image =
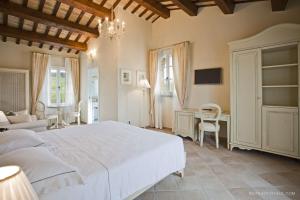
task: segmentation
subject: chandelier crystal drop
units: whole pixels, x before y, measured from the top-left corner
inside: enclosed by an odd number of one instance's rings
[[[113,7],[111,10],[111,18],[107,17],[103,20],[104,19],[99,19],[98,22],[98,29],[100,37],[108,38],[110,39],[119,38],[125,31],[125,22],[120,20],[119,18],[115,17]]]

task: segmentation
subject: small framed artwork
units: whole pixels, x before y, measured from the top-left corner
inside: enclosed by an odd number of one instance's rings
[[[147,78],[146,76],[146,72],[144,71],[139,71],[138,69],[137,74],[137,80],[136,78],[137,84],[136,82],[137,86],[141,87],[141,80],[143,80]]]
[[[126,85],[131,85],[132,83],[132,75],[131,70],[121,69],[121,84]]]

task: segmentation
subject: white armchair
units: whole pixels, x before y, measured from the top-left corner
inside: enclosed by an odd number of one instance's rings
[[[79,101],[78,105],[77,106],[76,111],[71,113],[71,117],[75,117],[77,120],[77,124],[80,125],[81,121],[80,117],[81,115],[81,109],[82,101]]]
[[[219,148],[219,129],[220,131],[219,119],[221,115],[221,109],[219,105],[209,103],[211,104],[205,104],[201,105],[200,110],[200,118],[201,120],[198,126],[199,129],[200,143],[201,148],[203,145],[204,133],[207,132],[215,132],[216,148]]]
[[[46,109],[46,107],[44,103],[40,101],[39,100],[36,104],[36,115],[38,119],[46,119],[51,122],[52,121],[56,122],[54,123],[54,127],[58,128],[58,116],[59,115],[55,114],[46,115],[45,111]]]

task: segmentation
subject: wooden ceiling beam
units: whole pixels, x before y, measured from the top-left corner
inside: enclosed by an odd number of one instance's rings
[[[64,18],[66,20],[68,20],[74,9],[74,7],[70,6]]]
[[[91,14],[95,15],[102,18],[103,17],[109,17],[110,15],[110,10],[98,4],[97,4],[90,0],[58,0],[59,2],[64,3],[68,5],[79,9],[83,11],[83,12],[87,12]]]
[[[188,15],[193,16],[197,16],[198,12],[198,8],[193,2],[185,0],[172,0],[173,3],[188,14]]]
[[[40,0],[38,10],[41,11],[43,10],[44,6],[46,0]]]
[[[161,17],[159,16],[157,16],[153,21],[152,19],[152,23],[153,23]]]
[[[88,21],[86,25],[89,26],[90,26],[91,22],[92,23],[96,16],[94,15],[92,15]]]
[[[146,20],[148,20],[154,16],[155,14],[156,13],[151,13],[147,18],[146,16]]]
[[[272,10],[273,11],[284,11],[288,2],[288,0],[271,0]]]
[[[56,16],[57,13],[60,7],[61,3],[57,1],[52,12],[52,15],[55,16]]]
[[[164,18],[165,18],[165,19],[170,17],[170,10],[166,7],[160,3],[154,0],[133,0],[142,6],[150,10],[156,14]]]
[[[215,2],[225,15],[226,14],[232,14],[234,11],[235,5],[233,0],[214,0]]]
[[[29,0],[24,0],[22,4],[27,7],[28,1]]]
[[[67,48],[71,48],[74,49],[81,51],[86,51],[87,49],[87,45],[83,43],[76,42],[55,37],[49,35],[34,33],[36,32],[22,30],[22,31],[16,28],[8,27],[9,26],[0,25],[0,35],[7,37],[18,38],[30,41],[30,43],[34,42],[46,44],[53,46],[63,46]]]
[[[100,4],[101,7],[103,7],[107,1],[108,0],[103,0]]]
[[[2,1],[0,1],[0,11],[5,13],[8,14],[16,16],[21,18],[28,19],[35,22],[36,23],[41,23],[50,26],[56,27],[60,29],[64,29],[73,32],[75,32],[88,35],[90,37],[96,38],[100,35],[96,29],[89,28],[85,26],[78,24],[56,17],[55,16],[46,14],[30,8],[24,7],[15,3],[9,2],[6,3]]]
[[[5,27],[8,23],[8,15],[7,14],[3,14],[3,25],[5,25]],[[5,42],[7,41],[7,37],[3,35],[2,37],[2,41]]]
[[[45,3],[46,0],[40,0],[38,8],[38,11],[42,12],[44,7]],[[38,23],[36,22],[34,22],[33,27],[33,29],[32,30],[36,32],[37,32],[38,27]]]
[[[114,9],[120,4],[121,0],[116,0],[116,1],[112,6],[113,10]]]
[[[139,17],[142,17],[148,10],[146,7],[139,15]]]
[[[133,2],[133,0],[129,0],[125,6],[123,8],[125,11]]]
[[[76,23],[79,23],[80,22],[82,18],[85,13],[82,11],[78,17],[77,16]]]
[[[78,34],[75,39],[75,40],[73,41],[78,42],[81,36],[82,35]]]
[[[132,11],[131,13],[133,14],[137,12],[136,11],[141,7],[141,5],[137,5]]]

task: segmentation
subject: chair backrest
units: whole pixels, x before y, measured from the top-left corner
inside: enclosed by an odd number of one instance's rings
[[[45,119],[45,110],[46,106],[45,105],[42,101],[38,101],[36,104],[36,115],[38,119]]]
[[[201,105],[199,111],[201,115],[201,122],[204,121],[216,121],[218,123],[220,117],[222,112],[221,109],[221,107],[219,105],[211,103],[207,103],[209,104],[205,104]]]

